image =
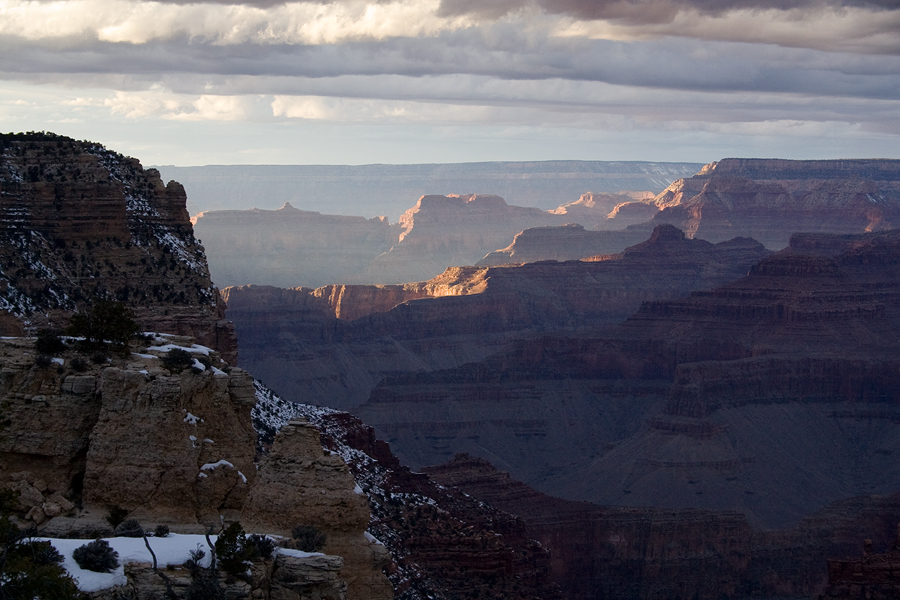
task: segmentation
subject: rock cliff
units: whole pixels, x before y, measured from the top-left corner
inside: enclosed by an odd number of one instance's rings
[[[194,219],[195,231],[206,243],[213,278],[222,286],[257,284],[284,287],[320,287],[330,284],[401,284],[433,278],[451,266],[473,264],[491,251],[508,244],[522,230],[544,226],[557,226],[577,222],[589,228],[613,222],[606,218],[614,202],[630,198],[626,195],[611,197],[590,193],[575,202],[552,211],[509,205],[499,196],[476,194],[439,196],[426,194],[393,225],[382,217],[370,219],[322,214],[298,210],[287,204],[279,210],[211,211],[199,214]],[[559,258],[574,259],[604,252],[620,251],[629,245],[645,239],[651,229],[596,242],[582,253],[570,250]],[[500,262],[516,262],[516,257]]]
[[[263,530],[284,532],[300,522],[327,522],[333,538],[329,545],[342,556],[322,556],[322,565],[286,560],[271,562],[257,574],[262,580],[232,588],[234,598],[297,598],[392,598],[391,586],[381,570],[384,558],[364,536],[369,509],[341,458],[324,456],[317,436],[296,436],[285,442],[276,440],[267,457],[260,459],[250,412],[258,400],[251,376],[226,362],[237,355],[233,329],[222,317],[224,307],[208,276],[203,250],[193,237],[181,187],[173,181],[164,187],[154,171],[94,144],[42,133],[0,136],[3,143],[0,236],[5,256],[2,269],[4,324],[17,331],[66,324],[75,310],[85,310],[101,299],[118,300],[133,310],[144,328],[165,331],[139,336],[114,353],[74,338],[17,336],[0,339],[0,486],[18,491],[16,517],[22,526],[39,526],[42,536],[91,537],[113,533],[111,525],[125,516],[138,519],[145,528],[163,524],[178,532],[205,532],[241,518]],[[129,595],[147,599],[154,591],[141,586],[156,575],[141,567],[130,567]],[[316,501],[304,504],[295,494],[280,496],[276,491],[297,488]],[[305,573],[322,583],[298,580]],[[301,428],[297,422],[282,436]],[[284,468],[299,462],[304,468]]]
[[[643,204],[650,207],[649,201],[655,197],[654,192],[624,192],[617,194],[605,194],[589,192],[582,195],[577,201],[565,204],[556,209],[549,211],[554,214],[564,215],[574,222],[593,228],[603,229],[612,226],[610,219],[614,214],[618,214],[618,208],[626,204]]]
[[[196,236],[205,241],[211,275],[220,287],[250,284],[263,284],[283,287],[306,286],[316,287],[337,282],[349,282],[357,279],[375,257],[389,250],[397,241],[402,229],[400,225],[390,225],[384,217],[371,218],[331,215],[299,210],[287,203],[278,210],[247,210],[213,211],[198,214],[192,219]]]
[[[176,182],[163,183],[156,169],[144,170],[136,159],[125,157],[96,144],[44,133],[0,135],[0,252],[4,257],[0,270],[0,325],[7,334],[17,335],[34,326],[66,325],[69,315],[99,297],[121,301],[135,311],[144,329],[192,336],[224,353],[227,360],[235,360],[236,342],[209,276],[203,249],[195,239],[188,218],[184,188]]]
[[[260,389],[260,402],[255,410],[259,419],[275,427],[301,414],[320,431],[323,446],[346,461],[372,508],[368,535],[374,547],[385,556],[390,552],[386,569],[399,600],[417,600],[485,597],[554,600],[563,598],[550,578],[550,555],[526,533],[521,520],[475,499],[450,486],[442,486],[420,473],[414,473],[400,463],[383,441],[377,440],[372,429],[347,413],[305,405],[289,404],[270,391]]]
[[[858,160],[802,161],[747,159],[725,159],[705,166],[695,177],[677,180],[652,201],[661,211],[653,218],[653,223],[671,223],[683,229],[689,236],[718,241],[738,236],[754,237],[771,249],[778,250],[786,246],[791,235],[796,232],[853,233],[880,231],[900,226],[900,160]]]
[[[487,254],[474,264],[481,266],[536,262],[546,260],[575,260],[618,253],[629,246],[639,243],[647,237],[649,229],[642,227],[633,227],[617,231],[594,231],[586,229],[581,224],[569,224],[561,226],[552,226],[529,228],[515,235],[510,245]]]

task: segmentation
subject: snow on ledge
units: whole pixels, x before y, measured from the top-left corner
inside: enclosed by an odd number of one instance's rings
[[[201,467],[201,471],[213,470],[221,466],[227,467],[234,468],[234,465],[230,462],[226,460],[222,459],[214,463],[206,463]]]
[[[71,539],[35,538],[41,541],[48,541],[65,557],[62,565],[75,580],[80,591],[88,593],[127,584],[127,580],[124,574],[124,564],[144,562],[151,563],[152,558],[146,547],[142,538],[113,537],[105,539],[119,555],[119,567],[109,573],[100,573],[81,569],[72,557],[73,550],[94,540],[87,539]],[[148,537],[150,545],[157,557],[158,564],[162,569],[167,565],[181,565],[190,558],[190,552],[198,548],[202,549],[206,555],[201,562],[201,566],[208,566],[210,561],[210,553],[205,537],[201,535],[188,535],[170,534],[165,538]],[[218,536],[211,535],[214,544]]]

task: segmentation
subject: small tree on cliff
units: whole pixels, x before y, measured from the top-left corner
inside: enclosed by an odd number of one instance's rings
[[[106,347],[107,343],[111,343],[123,351],[127,350],[128,344],[137,334],[139,330],[134,313],[122,303],[99,300],[90,309],[74,315],[66,332],[70,335],[78,337],[84,337],[86,344],[90,347]]]

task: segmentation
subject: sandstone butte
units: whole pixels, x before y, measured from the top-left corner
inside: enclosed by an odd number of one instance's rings
[[[257,443],[250,412],[257,400],[251,376],[227,363],[237,355],[232,327],[222,318],[223,305],[209,279],[202,247],[193,238],[181,186],[174,182],[164,185],[156,172],[96,144],[43,133],[0,135],[0,198],[2,258],[2,324],[6,337],[0,341],[0,391],[4,426],[0,435],[0,485],[17,491],[21,524],[39,526],[42,535],[93,537],[113,533],[106,519],[114,507],[138,519],[147,530],[164,523],[177,532],[202,532],[221,526],[221,519],[240,520],[250,530],[287,536],[296,524],[313,524],[328,535],[324,559],[279,555],[251,585],[227,588],[234,598],[391,598],[393,589],[381,569],[385,559],[384,548],[364,536],[370,510],[344,461],[323,451],[317,430],[302,421],[292,422],[277,435],[266,458],[254,463]],[[160,334],[132,345],[137,352],[93,363],[70,348],[44,366],[36,358],[34,338],[21,336],[41,326],[63,326],[74,311],[83,309],[97,296],[121,300],[135,312],[143,328]],[[163,368],[159,359],[173,344],[210,359],[208,364],[174,373]],[[130,584],[117,592],[152,597],[153,589],[140,586],[159,581],[146,564],[129,567]]]
[[[522,231],[509,246],[489,253],[478,264],[490,265],[548,260],[572,260],[596,254],[612,253],[638,241],[657,224],[674,224],[690,237],[716,242],[740,236],[756,239],[772,250],[782,250],[794,232],[855,233],[882,231],[900,226],[900,160],[837,160],[803,161],[764,159],[724,159],[707,165],[693,177],[677,180],[654,198],[643,198],[621,203],[610,212],[607,219],[591,228],[586,221],[572,220],[588,228],[551,226]]]
[[[285,287],[318,287],[329,284],[397,284],[428,279],[442,273],[448,266],[473,264],[490,252],[509,243],[518,232],[531,227],[579,222],[589,227],[605,222],[616,204],[652,194],[648,192],[628,195],[584,194],[579,200],[552,211],[510,205],[500,196],[477,194],[424,195],[392,225],[383,216],[369,219],[298,210],[287,203],[279,210],[204,211],[193,218],[196,235],[205,242],[213,278],[221,287],[252,284]],[[647,237],[643,232],[642,237],[616,247],[616,252]]]

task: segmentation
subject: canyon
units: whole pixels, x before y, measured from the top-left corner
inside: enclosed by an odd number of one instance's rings
[[[412,281],[424,281],[440,274],[449,266],[474,264],[491,251],[508,244],[520,231],[538,226],[567,224],[575,217],[590,226],[604,223],[615,202],[630,200],[629,196],[584,194],[580,200],[553,211],[510,205],[500,196],[480,194],[424,195],[392,225],[383,217],[371,218],[329,215],[299,210],[288,204],[277,210],[211,211],[198,214],[192,219],[196,236],[205,241],[212,276],[221,287],[252,284],[282,287],[318,287],[330,284],[400,284]],[[626,245],[615,237],[614,251],[621,251]],[[646,239],[646,234],[625,238],[636,242]]]
[[[554,211],[516,207],[490,194],[425,196],[395,226],[382,219],[331,216],[293,208],[207,214],[235,236],[233,245],[253,253],[270,242],[313,249],[347,229],[356,240],[335,263],[348,272],[374,267],[397,282],[374,285],[326,280],[316,286],[239,285],[218,291],[186,212],[184,188],[96,144],[42,133],[3,136],[0,166],[0,323],[5,337],[0,342],[0,486],[19,492],[14,518],[48,536],[111,536],[111,510],[181,533],[201,533],[238,519],[250,530],[286,537],[297,524],[313,523],[328,536],[322,555],[282,554],[253,567],[252,582],[226,581],[225,593],[234,598],[510,598],[559,600],[853,596],[861,573],[876,592],[889,584],[900,506],[897,468],[900,374],[900,230],[891,229],[893,166],[882,161],[815,162],[724,160],[700,172],[705,226],[656,218],[693,201],[689,193],[660,210],[647,195],[588,194]],[[707,203],[734,189],[755,189],[752,212],[771,199],[753,186],[797,180],[793,201],[809,204],[804,181],[830,180],[818,193],[846,217],[846,231],[793,233],[773,247],[791,225],[764,224],[766,244],[746,236],[737,218],[720,219]],[[37,331],[60,328],[101,298],[121,301],[148,334],[96,361],[71,337],[49,357],[38,351]],[[550,249],[556,229],[571,233],[576,255],[591,249],[587,234],[619,235],[615,244],[578,256],[477,265],[469,246],[510,243],[487,236],[497,213],[516,226],[521,253],[526,238]],[[151,565],[130,563],[117,593],[140,599],[166,593]],[[427,266],[435,275],[403,281],[399,263],[440,254],[471,264]],[[530,219],[575,217],[603,219],[589,226],[526,228]],[[192,366],[174,370],[166,360],[173,348],[188,352]],[[405,243],[395,262],[361,258],[379,243],[385,257]],[[180,594],[189,594],[185,567],[168,568]],[[255,242],[237,231],[248,214],[258,221]],[[621,230],[599,231],[618,217],[636,219]],[[320,233],[298,243],[291,232]],[[876,197],[879,211],[860,209]]]
[[[749,159],[726,159],[707,165],[691,177],[680,178],[656,195],[652,192],[582,193],[580,198],[548,211],[509,204],[500,196],[488,194],[424,195],[393,224],[387,217],[369,218],[333,215],[296,209],[289,203],[277,210],[204,211],[193,218],[196,234],[205,241],[213,276],[221,287],[249,284],[315,288],[330,284],[399,284],[430,279],[452,266],[521,263],[548,260],[573,260],[618,252],[647,238],[657,224],[673,224],[691,237],[717,242],[743,236],[755,239],[774,252],[785,247],[793,232],[853,233],[886,230],[900,223],[900,160],[792,161]]]

